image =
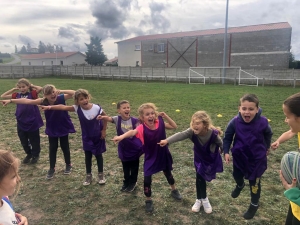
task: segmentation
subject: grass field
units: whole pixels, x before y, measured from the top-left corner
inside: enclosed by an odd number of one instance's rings
[[[14,203],[16,210],[27,216],[31,225],[93,224],[204,224],[208,225],[225,224],[269,224],[275,225],[284,223],[289,203],[283,195],[284,190],[281,184],[278,173],[281,158],[285,152],[297,149],[297,142],[295,138],[281,145],[279,149],[272,152],[268,157],[268,168],[262,179],[262,191],[259,210],[253,220],[245,221],[242,216],[249,206],[250,200],[249,186],[245,187],[238,199],[232,199],[230,195],[235,185],[232,176],[232,164],[224,166],[224,172],[217,175],[217,179],[207,184],[209,198],[213,209],[213,214],[205,214],[202,208],[199,213],[194,213],[190,210],[196,198],[195,185],[195,173],[193,165],[193,157],[192,144],[189,140],[175,143],[169,147],[174,160],[173,173],[177,187],[183,196],[183,200],[179,202],[172,199],[169,186],[161,172],[153,176],[153,199],[155,210],[152,215],[145,214],[144,207],[143,180],[143,157],[141,157],[140,174],[136,190],[132,194],[119,192],[123,180],[121,163],[117,156],[117,148],[110,140],[115,134],[115,127],[109,123],[107,134],[107,151],[104,155],[104,171],[108,183],[102,186],[97,185],[95,181],[89,186],[82,186],[85,176],[84,155],[82,151],[80,126],[77,116],[73,113],[69,113],[78,133],[70,134],[70,142],[73,171],[69,176],[63,175],[64,161],[60,148],[58,154],[55,177],[51,180],[45,179],[49,167],[48,152],[48,140],[44,132],[45,127],[41,127],[41,141],[42,149],[40,161],[35,165],[21,165],[20,172],[23,185]],[[30,80],[33,84],[42,86],[49,83],[54,85],[59,89],[74,89],[83,88],[89,90],[93,97],[92,102],[100,104],[109,115],[116,115],[116,105],[111,104],[123,99],[131,101],[131,115],[136,116],[136,111],[139,105],[146,102],[153,102],[158,106],[159,110],[167,113],[178,125],[177,130],[167,132],[168,136],[174,133],[188,128],[191,116],[196,110],[205,110],[211,115],[214,125],[219,126],[224,130],[230,119],[238,113],[238,100],[244,93],[254,93],[258,95],[264,116],[271,120],[270,124],[273,130],[273,142],[282,133],[290,128],[284,123],[284,116],[282,110],[282,103],[285,98],[300,90],[287,87],[255,87],[224,85],[191,85],[176,83],[154,83],[83,80],[48,78]],[[14,151],[21,159],[25,156],[16,133],[15,108],[14,103],[0,109],[0,147]],[[15,86],[16,80],[1,79],[0,94]],[[96,171],[95,160],[92,170]],[[68,100],[68,104],[73,104],[73,100]],[[216,117],[219,113],[223,117]]]

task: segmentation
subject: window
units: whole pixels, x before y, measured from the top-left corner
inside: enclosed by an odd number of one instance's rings
[[[27,64],[31,65],[31,62],[30,62]]]
[[[148,49],[148,51],[153,51],[154,49],[153,44],[151,44]]]
[[[164,43],[159,43],[157,46],[157,51],[160,52],[165,52],[164,45]]]
[[[45,62],[43,60],[42,63],[43,67],[45,64]]]
[[[51,61],[51,65],[53,65],[53,61]]]
[[[60,61],[60,65],[63,65],[63,61]]]
[[[135,51],[140,51],[141,50],[141,46],[139,45],[135,45]]]

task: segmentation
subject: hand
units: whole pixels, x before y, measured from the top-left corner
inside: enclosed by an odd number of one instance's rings
[[[10,100],[0,100],[0,101],[4,107],[5,106],[8,105],[10,102]]]
[[[16,218],[17,218],[21,221],[17,224],[20,225],[28,225],[28,221],[26,217],[18,213],[15,213]]]
[[[163,118],[167,117],[167,114],[164,112],[160,112],[159,111],[158,116],[161,116]]]
[[[117,144],[123,139],[119,136],[116,136],[112,139],[111,140],[116,144]]]
[[[223,149],[221,148],[219,148],[219,153],[222,154],[223,153]]]
[[[268,156],[269,154],[271,149],[269,149],[271,148],[267,149],[266,155]]]
[[[46,106],[42,105],[38,105],[39,108],[44,111],[52,109],[51,108],[51,106],[50,105]]]
[[[272,150],[276,150],[279,146],[280,145],[279,141],[276,141],[272,143],[271,146]]]
[[[60,90],[56,89],[56,93],[55,91],[56,95],[58,95],[60,94]]]
[[[280,174],[280,178],[284,187],[286,190],[296,187],[296,182],[297,182],[296,178],[293,178],[292,183],[293,184],[288,184],[288,183],[285,179],[282,174],[282,173],[281,169],[279,172]]]
[[[103,119],[102,115],[99,115],[95,118],[98,120],[99,120]]]
[[[105,139],[106,137],[106,130],[103,129],[101,132],[101,136],[100,139]]]
[[[224,154],[224,159],[226,164],[229,164],[230,160],[230,155],[227,153]]]
[[[162,147],[163,147],[168,144],[168,142],[165,138],[165,140],[162,140],[158,143],[157,144],[161,146]]]

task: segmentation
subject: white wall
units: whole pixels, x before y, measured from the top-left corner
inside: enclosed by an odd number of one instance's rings
[[[60,65],[60,62],[63,61],[63,65],[70,66],[76,64],[87,64],[85,61],[85,56],[79,53],[67,57],[61,58],[53,58],[35,59],[22,59],[21,61],[21,65],[43,66],[56,65]]]
[[[142,50],[141,42],[139,41],[130,41],[126,42],[122,42],[118,43],[118,65],[121,66],[130,66],[135,67],[136,65],[136,61],[139,61],[139,66],[141,66],[141,50],[138,50],[140,51],[135,50],[135,45],[140,45],[140,47]]]

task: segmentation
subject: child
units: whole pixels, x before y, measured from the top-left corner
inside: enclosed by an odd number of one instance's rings
[[[74,97],[75,105],[71,106],[62,105],[50,106],[40,106],[44,110],[59,110],[75,112],[77,113],[80,123],[82,132],[82,136],[83,148],[85,154],[86,172],[86,179],[82,185],[89,185],[92,181],[92,158],[93,154],[96,158],[98,167],[98,184],[105,184],[106,182],[103,172],[103,158],[102,154],[106,151],[105,139],[106,133],[107,121],[102,122],[97,120],[97,115],[106,115],[102,108],[98,105],[90,103],[91,97],[87,90],[79,89],[75,92]]]
[[[135,137],[131,137],[133,138],[128,138],[121,141],[118,145],[118,155],[122,163],[124,176],[123,185],[119,191],[133,192],[135,188],[138,176],[139,164],[139,159],[142,154],[142,144],[140,140]],[[111,117],[98,115],[97,119],[100,119],[114,123],[116,127],[117,135],[121,135],[128,131],[136,128],[139,123],[138,119],[130,116],[130,104],[128,100],[123,100],[117,103],[117,110],[119,115]]]
[[[296,135],[296,133],[294,133],[290,130],[285,132],[276,140],[276,141],[271,144],[272,149],[275,150],[279,147],[280,144],[290,139]],[[298,137],[298,150],[300,150],[300,133],[299,131],[297,135]]]
[[[216,172],[223,172],[223,167],[222,160],[219,149],[223,148],[222,144],[222,140],[220,136],[222,133],[221,129],[218,126],[217,128],[212,125],[212,122],[208,114],[204,111],[198,111],[194,113],[191,119],[190,128],[182,132],[177,133],[158,143],[161,146],[184,140],[188,138],[194,143],[194,164],[196,171],[196,188],[197,198],[195,203],[192,208],[192,212],[199,212],[202,204],[206,213],[211,213],[212,209],[211,205],[207,197],[206,188],[206,181],[210,182],[211,180],[216,178]]]
[[[116,143],[118,143],[124,139],[130,137],[135,136],[140,139],[143,145],[143,150],[145,155],[144,164],[144,193],[146,197],[146,212],[150,213],[153,212],[153,203],[151,199],[151,194],[152,192],[151,187],[152,179],[152,175],[158,172],[163,171],[166,178],[171,187],[171,193],[172,197],[180,201],[182,198],[179,192],[175,187],[175,181],[171,172],[173,160],[171,155],[167,146],[161,147],[157,143],[161,140],[166,138],[166,134],[165,129],[173,129],[178,128],[176,124],[166,113],[162,112],[158,113],[157,108],[153,103],[145,103],[140,106],[138,110],[139,118],[142,123],[135,129],[127,132],[119,136],[115,136],[112,140]],[[163,118],[166,119],[167,123],[164,122]]]
[[[17,132],[22,146],[27,156],[21,161],[25,164],[29,163],[34,164],[38,162],[41,149],[40,144],[40,137],[39,128],[44,125],[39,111],[38,107],[33,105],[25,105],[17,104],[15,116],[17,121]],[[0,98],[11,99],[18,99],[22,98],[29,99],[37,99],[42,87],[31,84],[27,79],[23,78],[18,80],[16,87],[9,90],[2,94]]]
[[[15,213],[9,200],[7,196],[15,196],[18,192],[20,184],[20,178],[18,174],[19,160],[14,156],[12,152],[7,151],[3,150],[0,150],[0,207],[0,224],[7,225],[5,224],[10,224],[29,225],[26,217],[18,213]]]
[[[261,115],[261,110],[259,107],[259,101],[256,95],[252,94],[246,94],[240,99],[239,108],[239,115],[233,118],[228,124],[223,141],[224,156],[226,164],[228,164],[230,160],[229,152],[232,141],[233,145],[231,149],[233,160],[233,177],[236,182],[236,186],[231,195],[233,198],[237,198],[245,185],[244,178],[249,180],[250,187],[251,201],[249,208],[243,215],[245,219],[252,219],[257,211],[261,190],[261,184],[260,179],[267,167],[267,155],[269,151],[272,135],[272,131],[267,119]]]
[[[65,175],[69,175],[72,169],[68,137],[69,133],[75,133],[74,125],[73,124],[68,113],[59,111],[45,111],[46,124],[46,128],[45,132],[48,136],[49,144],[49,150],[50,168],[47,174],[46,179],[51,179],[54,177],[56,161],[58,145],[58,139],[60,142],[60,146],[63,152],[64,157],[66,166],[64,172]],[[4,106],[11,102],[19,104],[42,105],[49,106],[61,104],[65,105],[65,100],[72,98],[75,92],[76,91],[70,90],[57,90],[54,85],[48,84],[43,87],[42,91],[44,95],[44,98],[39,98],[35,100],[19,99],[3,100],[2,102]],[[63,92],[65,94],[59,94]]]
[[[296,185],[296,179],[294,178],[292,182],[292,184],[288,184],[280,172],[280,177],[282,182],[284,186],[287,190],[283,194],[290,200],[290,204],[286,220],[286,225],[299,225],[300,223],[300,190]],[[284,101],[283,106],[283,111],[285,115],[286,116],[285,121],[290,127],[290,129],[291,133],[295,133],[300,132],[300,107],[299,109],[300,101],[300,92],[289,97]]]

